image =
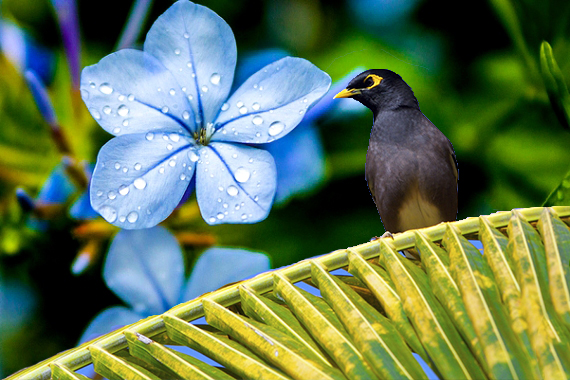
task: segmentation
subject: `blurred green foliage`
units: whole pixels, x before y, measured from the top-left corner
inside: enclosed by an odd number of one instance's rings
[[[359,18],[351,0],[258,0],[252,1],[210,0],[202,2],[226,20],[235,33],[239,53],[272,47],[281,47],[316,64],[336,81],[356,67],[391,69],[400,74],[413,89],[425,115],[448,136],[455,149],[459,165],[459,218],[544,204],[569,204],[570,149],[568,83],[570,76],[570,1],[492,0],[488,2],[418,1],[396,23],[375,24]],[[103,254],[114,229],[97,224],[79,224],[61,213],[44,231],[32,230],[14,195],[18,186],[35,195],[61,158],[21,74],[5,56],[0,56],[0,267],[0,293],[7,294],[7,281],[24,284],[27,290],[14,296],[34,300],[35,308],[26,303],[23,318],[0,331],[0,375],[6,375],[74,345],[89,320],[102,309],[119,301],[102,283],[100,259],[83,276],[73,276],[69,269],[80,248]],[[360,116],[331,118],[319,125],[326,152],[327,180],[316,190],[273,209],[267,221],[254,225],[225,225],[212,228],[202,221],[192,202],[169,219],[169,225],[184,244],[189,263],[211,242],[268,252],[275,268],[340,248],[356,245],[384,232],[364,179],[364,164],[372,118],[368,110]],[[94,162],[99,148],[110,136],[97,126],[72,88],[55,17],[47,0],[4,0],[1,4],[2,17],[15,22],[56,53],[56,72],[48,88],[60,123],[78,161]],[[127,19],[131,2],[103,1],[78,1],[82,43],[82,66],[94,63],[112,50]],[[142,34],[172,2],[155,0]],[[71,289],[84,295],[72,303],[65,302]],[[70,317],[63,318],[50,312],[56,308]],[[379,2],[368,1],[372,13]]]

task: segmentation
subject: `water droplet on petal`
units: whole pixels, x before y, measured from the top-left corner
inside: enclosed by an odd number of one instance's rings
[[[162,174],[164,174],[165,170],[165,168],[164,167],[160,167],[159,169],[159,173]]]
[[[174,167],[175,167],[176,163],[176,161],[174,160],[170,160],[169,162],[169,166]]]
[[[135,100],[135,96],[133,94],[129,94],[127,98],[129,101],[133,101]]]
[[[174,96],[176,93],[177,92],[173,89],[170,89],[169,92],[170,95]]]
[[[108,115],[110,114],[112,110],[110,106],[104,106],[103,108],[103,112]]]
[[[138,171],[139,170],[141,170],[142,166],[140,163],[135,163],[134,168],[134,169]]]
[[[221,80],[221,75],[217,73],[213,73],[210,78],[210,82],[215,85],[219,85],[219,84]]]
[[[176,55],[180,55],[181,51],[180,49],[175,49],[174,52]]]
[[[90,82],[89,85],[91,88],[95,88],[96,86],[97,85],[93,82]]]
[[[154,136],[154,133],[150,132],[148,132],[145,137],[147,137],[145,138],[149,141],[153,140]]]
[[[142,178],[138,178],[134,180],[133,184],[135,188],[140,190],[144,189],[147,185],[146,181]]]
[[[245,214],[242,214],[241,219],[243,220],[247,219],[247,214],[243,213]]]
[[[120,162],[119,164],[117,161],[114,165],[115,169],[118,170],[121,168]]]
[[[99,88],[100,92],[107,95],[111,94],[113,92],[113,88],[107,83],[104,83],[99,86]]]
[[[129,192],[129,187],[125,185],[121,185],[119,188],[119,194],[123,196],[127,195]]]
[[[205,85],[204,84],[201,88],[202,92],[208,92],[208,87]]]
[[[236,104],[237,107],[240,108],[244,106],[244,103],[242,101],[238,101]]]
[[[187,111],[183,111],[182,116],[185,120],[188,120],[190,117],[190,113]]]
[[[257,111],[258,110],[260,109],[260,104],[256,102],[252,104],[252,108]]]
[[[271,136],[275,136],[279,134],[284,131],[285,126],[282,122],[276,121],[269,126],[268,133]]]
[[[107,195],[110,200],[114,200],[116,198],[117,194],[113,191],[109,191]]]
[[[182,181],[186,179],[186,175],[182,174],[181,174],[179,178],[181,179],[179,180],[183,180]]]
[[[239,192],[238,188],[232,185],[230,185],[227,189],[227,191],[228,195],[232,196],[236,196]]]
[[[89,110],[92,116],[97,120],[99,120],[101,117],[100,113],[95,109],[94,108],[90,108]]]
[[[123,95],[119,95],[118,98],[119,101],[123,101],[125,98],[125,96]]]
[[[199,160],[199,156],[196,154],[194,150],[190,150],[188,154],[189,158],[192,162],[197,162]]]
[[[117,213],[115,209],[113,207],[109,206],[103,206],[99,211],[99,212],[107,222],[112,223],[117,219]]]
[[[217,214],[217,218],[220,220],[224,218],[224,214],[220,212],[220,213]]]
[[[246,114],[248,110],[247,111],[247,107],[244,106],[239,108],[239,113],[242,114]]]
[[[121,129],[120,127],[116,127],[113,129],[113,133],[116,134],[120,133]]]
[[[129,112],[129,108],[125,105],[123,104],[119,106],[118,111],[117,111],[119,115],[123,117],[127,116]]]
[[[103,191],[99,190],[98,190],[96,194],[98,197],[102,196],[103,195]]]
[[[129,121],[127,119],[123,121],[122,125],[125,127],[127,127],[129,125]]]
[[[128,222],[133,223],[135,223],[138,219],[138,213],[135,211],[131,211],[127,216],[127,218]]]
[[[214,217],[210,217],[209,220],[210,223],[214,223],[216,220],[216,218]]]
[[[243,183],[248,181],[250,177],[250,172],[246,169],[244,167],[240,167],[235,171],[234,176],[237,182]]]
[[[189,38],[189,34],[188,33],[184,33],[183,36],[185,38]]]
[[[167,150],[172,150],[173,149],[173,145],[169,143],[168,145],[167,143]]]
[[[263,122],[263,118],[260,116],[257,115],[253,117],[252,121],[254,125],[261,125]]]
[[[180,138],[180,136],[176,133],[171,133],[169,136],[170,140],[174,142],[178,142]]]
[[[166,106],[163,106],[161,109],[162,113],[167,113],[169,110],[170,109]]]

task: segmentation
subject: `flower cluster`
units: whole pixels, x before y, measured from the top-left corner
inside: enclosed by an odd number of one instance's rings
[[[202,216],[208,224],[233,223],[255,223],[267,217],[276,192],[276,171],[274,159],[267,151],[246,145],[269,143],[286,135],[299,123],[310,106],[327,92],[331,81],[329,76],[305,59],[287,57],[268,65],[251,76],[229,97],[237,56],[235,39],[229,26],[217,15],[209,9],[185,0],[180,0],[159,17],[148,32],[143,51],[125,49],[103,58],[99,63],[84,69],[81,78],[82,97],[92,115],[105,130],[116,136],[101,148],[91,183],[91,204],[109,222],[126,229],[149,228],[161,222],[195,189]]]

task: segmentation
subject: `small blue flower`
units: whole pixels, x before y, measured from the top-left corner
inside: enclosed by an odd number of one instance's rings
[[[276,171],[274,159],[267,151],[245,145],[268,143],[286,135],[299,123],[310,106],[327,92],[331,78],[308,61],[298,58],[286,57],[267,66],[250,77],[228,98],[233,79],[237,53],[235,39],[229,26],[211,10],[184,0],[179,0],[157,19],[147,35],[143,51],[125,49],[107,56],[98,63],[83,70],[81,81],[82,97],[92,115],[105,130],[117,136],[104,145],[99,154],[91,185],[91,204],[109,222],[126,229],[148,228],[156,225],[169,215],[194,183],[202,216],[208,224],[233,223],[255,223],[267,217],[274,199],[276,184]]]
[[[103,277],[108,287],[128,305],[108,308],[95,317],[82,335],[81,342],[109,332],[121,326],[133,323],[149,316],[163,313],[178,304],[195,298],[207,292],[213,291],[229,283],[242,280],[270,269],[269,260],[266,255],[239,249],[214,247],[207,250],[199,257],[188,280],[184,280],[184,260],[182,251],[174,236],[165,228],[158,226],[150,229],[140,230],[121,230],[115,237],[109,249],[105,263]]]

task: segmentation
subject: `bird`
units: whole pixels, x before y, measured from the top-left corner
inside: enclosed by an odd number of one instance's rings
[[[370,136],[365,165],[365,177],[371,194],[385,229],[388,235],[456,220],[458,209],[458,166],[453,146],[447,138],[420,110],[419,103],[410,86],[395,72],[385,69],[372,69],[363,72],[351,80],[345,89],[336,94],[334,98],[351,98],[361,103],[372,111],[374,120]]]

